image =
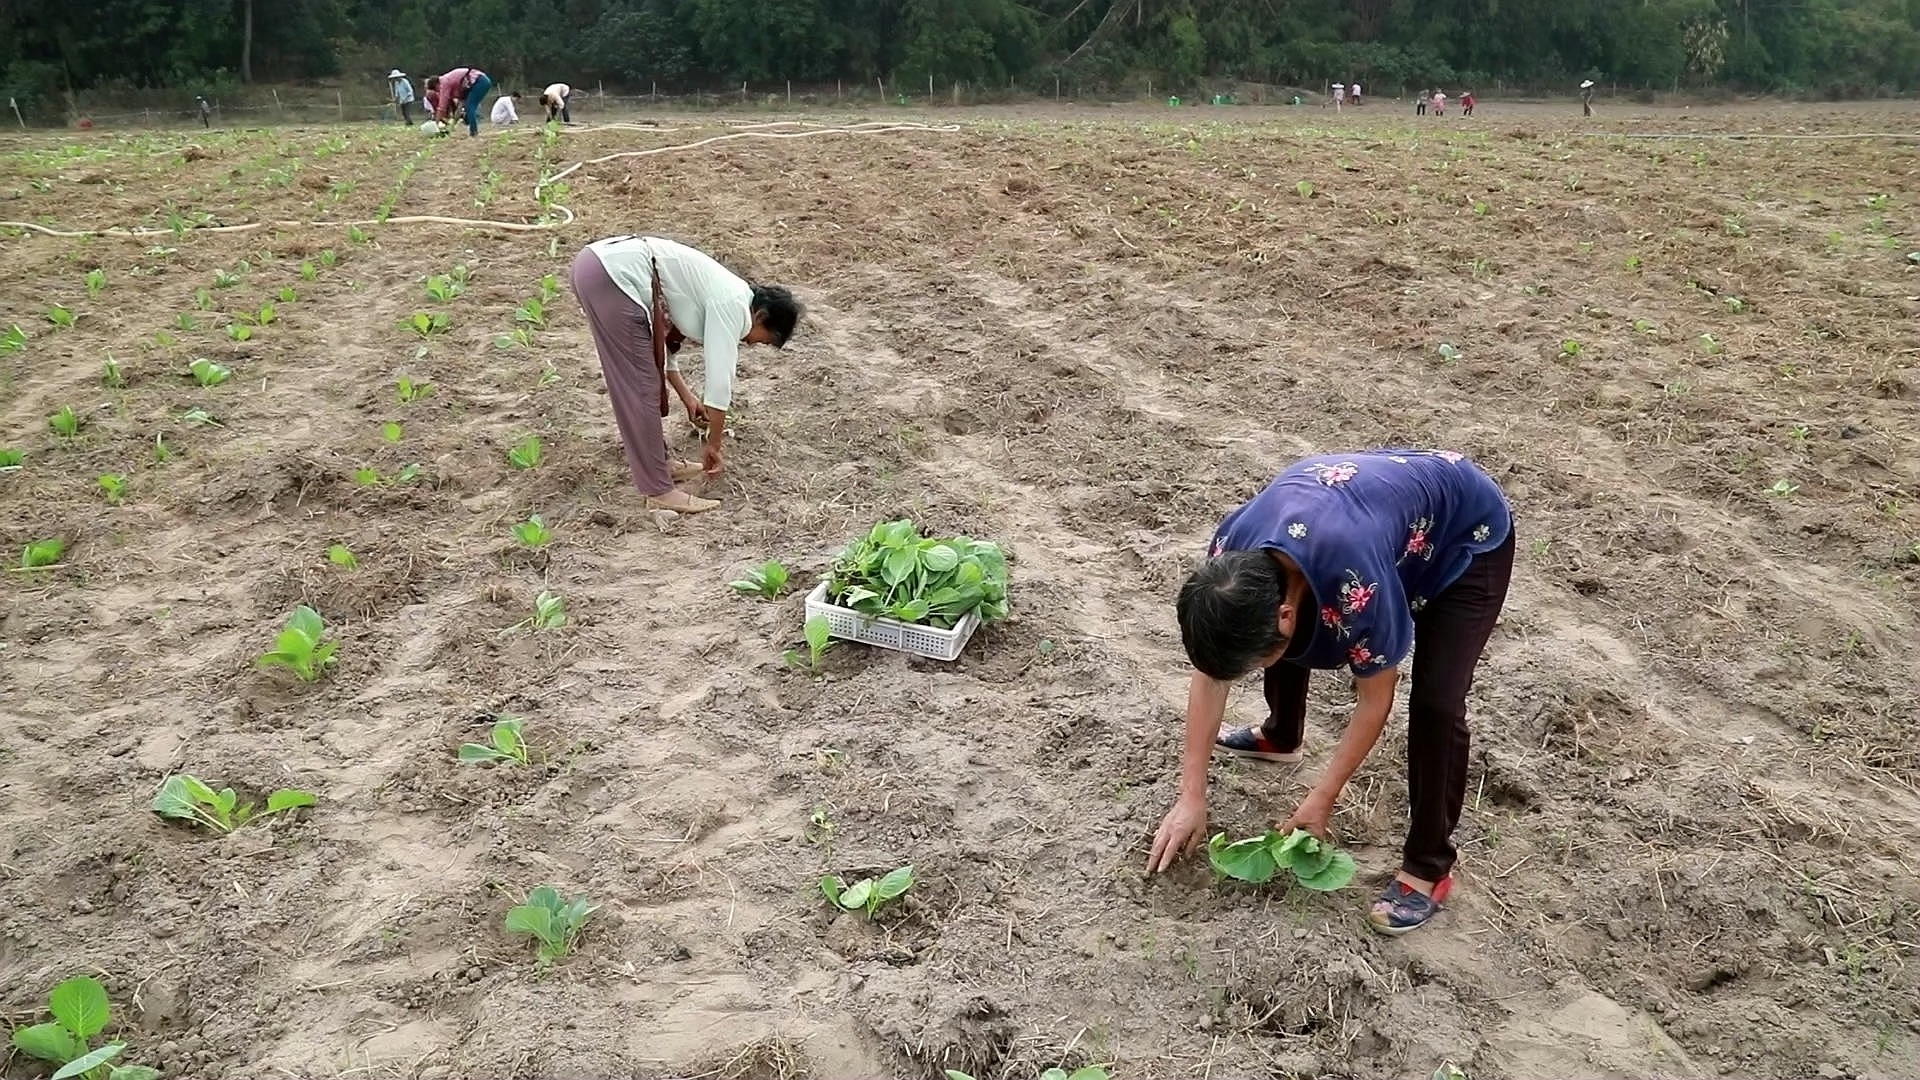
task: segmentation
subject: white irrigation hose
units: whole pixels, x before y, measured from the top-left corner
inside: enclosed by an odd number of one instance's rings
[[[536,200],[545,188],[583,167],[625,157],[647,156],[694,149],[719,142],[743,138],[787,139],[830,134],[881,134],[899,132],[955,133],[960,125],[929,125],[909,122],[889,123],[874,122],[840,126],[817,125],[802,121],[744,125],[744,130],[692,142],[611,154],[573,164],[538,181],[533,189]],[[554,204],[564,219],[531,223],[425,215],[409,215],[351,221],[262,221],[233,225],[192,227],[194,233],[240,233],[269,227],[288,228],[336,228],[386,224],[433,223],[524,232],[541,231],[571,224],[576,216],[568,206]],[[0,221],[0,228],[14,228],[59,238],[81,238],[97,236],[145,237],[174,235],[174,229],[161,227],[111,227],[95,230],[61,230],[31,222]],[[662,129],[633,125],[603,125],[596,130],[629,129],[660,133]],[[783,132],[752,130],[762,127],[806,126],[808,130]]]
[[[1920,133],[1841,133],[1805,134],[1729,133],[1661,133],[1582,131],[1570,133],[1578,137],[1639,139],[1714,140],[1730,141],[1882,139],[1901,141],[1920,140]]]

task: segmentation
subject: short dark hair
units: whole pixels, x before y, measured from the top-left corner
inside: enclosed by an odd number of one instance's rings
[[[762,326],[776,338],[773,344],[777,347],[784,347],[792,335],[805,309],[786,287],[774,285],[753,284],[750,311],[763,313]]]
[[[1225,553],[1205,560],[1181,587],[1176,605],[1184,646],[1194,668],[1216,680],[1226,681],[1238,678],[1286,644],[1278,629],[1278,615],[1286,588],[1286,576],[1277,561],[1264,550]]]

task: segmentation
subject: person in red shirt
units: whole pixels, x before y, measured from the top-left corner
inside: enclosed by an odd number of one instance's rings
[[[1469,90],[1464,93],[1460,100],[1463,116],[1472,116],[1476,101],[1473,92]]]

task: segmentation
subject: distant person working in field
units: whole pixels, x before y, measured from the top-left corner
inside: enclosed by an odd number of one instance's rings
[[[1361,104],[1362,96],[1362,90],[1361,85],[1356,82],[1351,84],[1349,94],[1351,104],[1357,107]]]
[[[803,308],[785,287],[748,283],[699,250],[659,237],[621,236],[596,241],[584,248],[572,263],[571,286],[588,319],[634,482],[648,508],[687,514],[709,511],[720,504],[679,489],[677,482],[720,475],[724,468],[724,437],[740,344],[767,344],[781,349],[793,334]],[[706,428],[702,463],[671,461],[661,422],[669,413],[668,386],[674,390],[695,426]],[[706,360],[702,399],[696,400],[681,377],[676,356],[682,339],[702,345]]]
[[[1431,100],[1433,115],[1437,117],[1444,116],[1444,112],[1447,96],[1442,90],[1437,89],[1433,92]]]
[[[564,123],[571,123],[569,101],[572,89],[567,83],[555,83],[546,87],[540,102],[547,108],[547,122],[551,123],[557,117]]]
[[[204,128],[210,128],[210,123],[212,112],[212,107],[209,101],[203,96],[197,96],[196,105],[198,116],[202,123]]]
[[[390,98],[396,105],[403,123],[408,126],[412,126],[411,113],[411,106],[415,99],[415,92],[410,77],[398,68],[393,68],[388,75]]]
[[[1463,117],[1472,117],[1476,101],[1474,94],[1470,90],[1465,92],[1460,99],[1460,104]]]
[[[450,123],[455,107],[463,107],[465,120],[471,137],[478,137],[480,108],[493,84],[489,76],[479,68],[455,68],[441,76],[430,77],[426,83],[427,102],[434,119],[444,123]]]
[[[1426,114],[1431,94],[1428,89],[1423,88],[1415,99],[1416,111],[1416,116],[1423,116]]]
[[[1584,118],[1593,116],[1592,102],[1595,84],[1592,80],[1584,80],[1581,85],[1581,98]]]
[[[1262,493],[1223,519],[1206,560],[1181,587],[1176,608],[1185,649],[1195,669],[1188,694],[1179,794],[1154,836],[1148,870],[1160,872],[1207,840],[1207,764],[1214,751],[1270,762],[1295,763],[1302,759],[1310,670],[1349,668],[1358,702],[1320,778],[1279,830],[1301,828],[1328,840],[1335,803],[1380,736],[1393,706],[1399,665],[1413,649],[1407,736],[1409,825],[1397,878],[1373,904],[1368,922],[1378,932],[1397,936],[1427,923],[1448,898],[1456,851],[1451,839],[1464,804],[1470,741],[1466,705],[1477,662],[1494,629],[1508,590],[1515,548],[1511,508],[1496,482],[1459,454],[1442,451],[1391,450],[1318,456],[1287,466]],[[1262,669],[1268,717],[1259,728],[1221,732],[1230,684],[1255,668]]]
[[[1333,104],[1337,112],[1341,111],[1346,95],[1346,85],[1343,83],[1332,84],[1332,98]]]
[[[496,100],[491,112],[490,121],[495,124],[508,125],[517,123],[519,119],[516,106],[520,96],[517,91],[510,94],[502,94]]]

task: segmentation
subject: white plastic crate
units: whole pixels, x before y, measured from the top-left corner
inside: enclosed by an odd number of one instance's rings
[[[827,582],[821,581],[805,599],[805,612],[808,620],[817,615],[826,617],[832,637],[909,653],[936,660],[949,661],[956,660],[980,624],[977,613],[969,613],[952,629],[905,623],[886,617],[872,617],[829,602],[827,598]]]

